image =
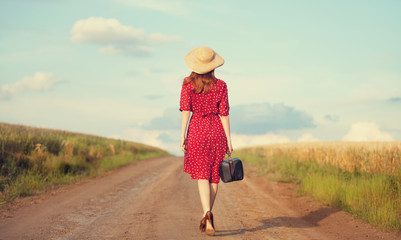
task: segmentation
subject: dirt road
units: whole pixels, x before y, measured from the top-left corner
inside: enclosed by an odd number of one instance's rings
[[[54,194],[49,193],[33,197],[34,203],[21,206],[13,210],[3,211],[0,221],[0,239],[203,239],[211,238],[199,232],[198,227],[202,212],[196,184],[188,175],[182,172],[182,157],[163,157],[143,161],[115,170],[104,176],[63,187]],[[221,239],[377,239],[401,239],[399,234],[381,232],[373,227],[356,220],[349,214],[319,205],[308,198],[297,196],[292,185],[274,183],[255,177],[249,177],[250,173],[246,171],[246,180],[227,184],[221,183],[214,210],[216,230],[216,238]]]

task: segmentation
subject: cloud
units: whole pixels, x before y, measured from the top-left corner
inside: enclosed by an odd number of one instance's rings
[[[129,136],[129,140],[140,140],[148,144],[158,146],[162,146],[169,151],[173,153],[179,153],[179,149],[177,149],[180,139],[181,119],[181,115],[178,108],[167,108],[160,117],[153,118],[150,122],[141,127],[141,129],[137,128],[135,131],[132,129],[129,131],[135,134],[131,134],[131,136],[136,135],[136,138]],[[287,136],[271,133],[261,134],[257,135],[253,134],[240,134],[232,132],[231,136],[233,143],[233,147],[237,148],[240,147],[258,145],[264,145],[268,144],[290,142],[290,140]]]
[[[122,54],[140,56],[145,56],[151,54],[153,50],[152,46],[159,44],[178,41],[182,40],[182,37],[176,36],[167,36],[161,33],[146,34],[145,30],[140,28],[135,28],[123,25],[116,19],[107,19],[100,17],[89,17],[91,18],[79,20],[75,22],[70,32],[71,34],[71,40],[75,42],[85,42],[97,44],[103,46],[99,51],[102,54]]]
[[[312,134],[306,133],[304,134],[300,137],[299,137],[297,141],[300,142],[314,142],[319,141],[321,140],[315,137]]]
[[[234,148],[249,146],[273,144],[274,143],[284,143],[292,141],[286,135],[274,133],[273,131],[263,132],[269,129],[279,130],[280,129],[299,129],[308,126],[313,126],[312,119],[309,115],[301,111],[294,110],[294,108],[280,104],[272,106],[268,104],[250,104],[252,105],[233,106],[230,111],[240,114],[245,114],[250,117],[249,122],[245,122],[245,117],[241,117],[237,123],[234,116],[230,118],[231,124],[231,129],[246,127],[248,131],[231,131],[231,136]],[[180,154],[178,146],[180,141],[181,121],[181,115],[178,108],[169,108],[165,109],[162,115],[154,118],[141,126],[127,129],[122,136],[124,139],[141,142],[155,146],[161,147],[172,153]],[[319,141],[319,139],[314,137],[310,134],[304,134],[297,141]],[[240,127],[235,124],[242,124]],[[286,118],[292,118],[287,121]]]
[[[77,21],[74,25],[71,31],[71,40],[78,42],[90,42],[100,44],[126,43],[135,42],[144,42],[146,37],[144,29],[135,29],[131,27],[121,25],[119,21],[115,19],[106,19],[102,18],[90,17],[90,18]]]
[[[117,139],[121,139],[138,142],[157,147],[164,149],[172,153],[176,154],[180,154],[179,142],[180,144],[180,132],[177,130],[149,130],[135,127],[133,128],[129,128],[125,129],[121,135],[113,135],[110,137]]]
[[[119,0],[119,2],[138,8],[150,10],[179,16],[186,15],[189,13],[189,8],[187,8],[184,4],[183,6],[183,1],[171,0],[167,1],[161,0],[145,0],[147,1],[139,0]]]
[[[246,146],[263,145],[275,143],[279,143],[290,142],[290,138],[284,135],[274,133],[275,130],[283,130],[301,129],[309,127],[314,127],[313,118],[307,113],[282,104],[271,105],[267,103],[262,104],[255,104],[236,106],[231,107],[230,113],[231,129],[231,135],[233,143],[233,147],[237,148]],[[168,151],[173,152],[175,151],[179,142],[181,123],[181,115],[177,108],[167,108],[161,116],[153,118],[151,121],[144,125],[132,135],[143,136],[135,140],[142,140],[149,144],[160,146],[164,146]],[[304,136],[299,139],[301,141],[317,141],[318,139],[309,134]],[[134,140],[132,136],[130,139]]]
[[[401,97],[391,97],[393,98],[389,98],[388,101],[389,102],[393,102],[393,103],[397,102],[401,102]]]
[[[231,134],[232,144],[233,144],[233,148],[237,148],[241,147],[252,146],[264,145],[276,143],[283,143],[290,142],[290,140],[287,136],[271,133],[265,133],[267,134],[257,135],[233,134]]]
[[[348,133],[344,136],[342,140],[345,141],[394,141],[393,137],[389,134],[381,131],[376,123],[372,122],[359,122],[354,124],[353,124],[351,128]]]
[[[177,108],[168,108],[164,111],[162,116],[152,119],[148,124],[143,127],[148,130],[154,129],[152,130],[173,130],[171,129],[180,130],[181,128],[181,115],[179,111],[177,106]]]
[[[62,81],[61,79],[56,77],[53,73],[47,72],[38,72],[33,76],[27,76],[23,77],[20,81],[10,84],[3,85],[0,90],[0,99],[11,99],[13,95],[24,92],[29,91],[34,91],[41,92],[48,91],[53,89],[54,85]]]
[[[118,134],[110,136],[111,138],[128,140],[131,141],[139,142],[164,149],[171,153],[181,155],[182,153],[179,147],[180,139],[180,130],[156,130],[146,129],[138,127],[134,127],[125,129],[122,134]],[[271,133],[260,135],[255,135],[233,134],[231,136],[234,149],[235,148],[250,146],[264,145],[276,143],[283,143],[290,142],[290,140],[287,136]]]
[[[181,140],[177,137],[179,136],[177,133],[177,136],[172,136],[169,134],[165,132],[162,133],[156,138],[164,143],[178,143],[178,141]]]
[[[340,118],[339,117],[338,115],[334,115],[328,114],[324,116],[324,119],[329,120],[327,121],[338,122]]]
[[[232,132],[240,134],[262,134],[278,130],[287,130],[308,128],[315,127],[312,116],[303,111],[297,110],[293,107],[288,106],[281,104],[270,105],[269,103],[264,103],[262,104],[255,104],[234,106],[230,110],[231,117],[230,119]]]
[[[296,110],[292,107],[286,106],[282,104],[271,105],[267,103],[262,104],[255,104],[235,106],[231,107],[230,112],[231,132],[233,133],[249,135],[262,135],[268,132],[272,132],[278,130],[287,130],[300,129],[314,127],[313,118],[305,112]],[[152,119],[148,125],[146,125],[146,129],[168,130],[175,129],[180,129],[181,125],[181,116],[177,105],[177,108],[169,108],[165,110],[162,116]]]

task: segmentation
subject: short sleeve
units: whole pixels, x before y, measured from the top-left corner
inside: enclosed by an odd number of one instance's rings
[[[224,85],[221,100],[220,104],[219,105],[219,115],[222,116],[228,116],[229,114],[229,110],[228,93],[227,86],[225,83]]]
[[[191,84],[187,84],[182,86],[180,101],[180,111],[191,111],[192,102],[191,95]]]

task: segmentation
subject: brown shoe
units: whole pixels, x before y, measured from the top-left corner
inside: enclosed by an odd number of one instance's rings
[[[200,222],[200,230],[201,232],[205,232],[206,226],[206,217],[203,217]]]
[[[205,230],[207,235],[211,236],[215,235],[215,231],[213,221],[212,223],[213,216],[211,212],[209,211],[208,211],[205,216],[206,220],[206,228]]]
[[[215,228],[214,223],[213,215],[210,211],[211,217],[210,215],[211,221],[211,225],[212,223],[213,228]]]

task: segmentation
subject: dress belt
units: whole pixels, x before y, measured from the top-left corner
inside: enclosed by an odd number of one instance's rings
[[[195,115],[201,115],[203,117],[211,116],[218,115],[218,113],[209,113],[205,114],[199,113],[192,113]]]

